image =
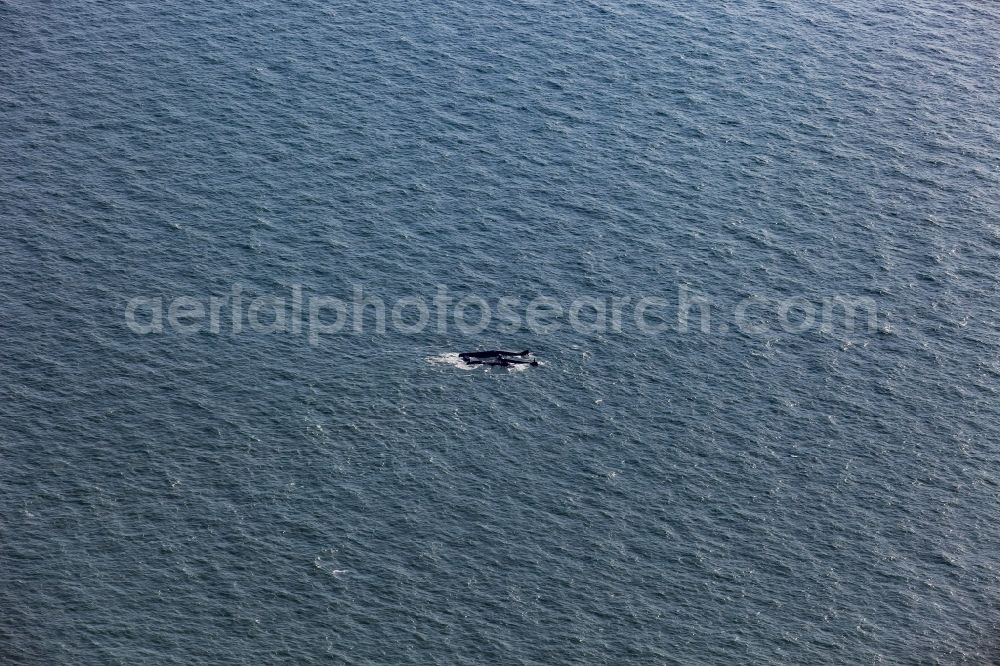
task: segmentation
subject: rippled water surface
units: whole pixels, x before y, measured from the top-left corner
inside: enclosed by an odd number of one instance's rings
[[[1000,462],[998,266],[1000,251],[1000,10],[991,2],[734,1],[721,3],[292,1],[69,3],[1,0],[0,22],[0,662],[16,664],[353,664],[990,663],[1000,655]],[[424,330],[331,334],[312,346],[303,334],[133,334],[123,318],[129,298],[227,295],[234,283],[252,294],[286,295],[292,287],[348,300],[356,284],[387,300],[438,290],[486,297],[675,296],[679,285],[709,296],[723,312],[741,299],[854,295],[878,302],[878,329],[705,333],[559,330],[550,334]],[[479,346],[531,347],[545,363],[522,372],[462,371],[436,357]]]

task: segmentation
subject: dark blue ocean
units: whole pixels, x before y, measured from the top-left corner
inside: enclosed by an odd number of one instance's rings
[[[1000,656],[1000,5],[982,0],[638,2],[329,1],[131,2],[0,0],[0,664],[991,664]],[[129,302],[140,297],[139,321],[152,323],[155,303],[228,297],[236,284],[245,297],[351,299],[356,287],[390,305],[402,298],[463,297],[571,300],[698,295],[713,307],[710,324],[641,332],[627,310],[623,327],[510,331],[496,318],[481,331],[377,328],[377,306],[339,332],[234,330],[224,310],[220,330],[135,332],[126,319]],[[809,308],[837,295],[877,305],[876,325],[808,326]],[[530,348],[543,364],[518,370],[460,367],[448,353],[493,347]],[[788,327],[768,318],[767,302],[796,301]],[[741,301],[760,325],[752,333],[728,324]],[[680,309],[650,309],[651,320],[672,322]]]

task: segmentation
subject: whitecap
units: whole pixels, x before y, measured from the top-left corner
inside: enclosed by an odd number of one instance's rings
[[[477,366],[468,365],[460,358],[458,352],[455,353],[445,353],[435,356],[427,357],[427,362],[434,364],[450,365],[457,368],[465,370],[474,370]]]

